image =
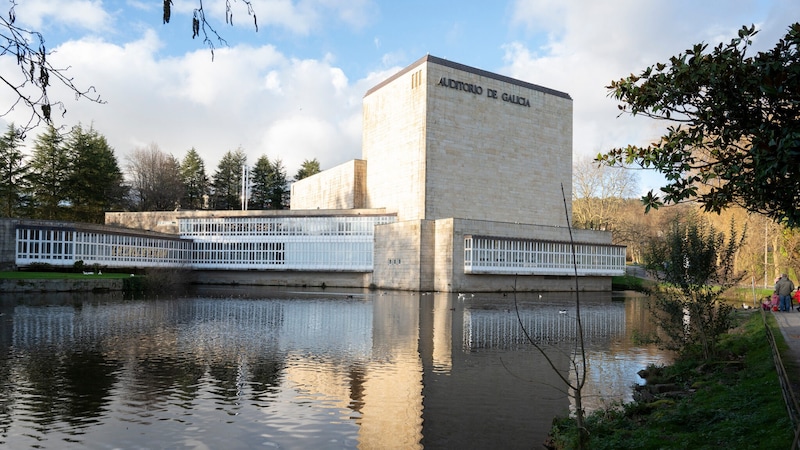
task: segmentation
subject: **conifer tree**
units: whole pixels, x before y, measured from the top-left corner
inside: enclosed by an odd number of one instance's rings
[[[185,209],[203,209],[206,204],[206,200],[209,190],[209,181],[205,171],[205,166],[203,160],[195,149],[191,148],[187,153],[181,164],[181,177],[184,187],[184,194],[181,203],[181,207]]]
[[[311,160],[304,160],[294,178],[295,182],[321,172],[320,165],[319,161],[315,158]]]
[[[94,223],[104,223],[104,212],[121,209],[126,191],[123,176],[113,149],[108,143],[105,137],[91,127],[85,131],[79,124],[71,132],[65,144],[70,163],[70,169],[68,177],[68,190],[67,195],[73,220]]]
[[[276,158],[272,165],[272,177],[270,180],[270,208],[273,209],[279,210],[288,208],[290,191],[289,191],[286,171],[281,160]]]
[[[249,209],[260,209],[262,210],[271,208],[271,182],[274,177],[272,164],[267,156],[263,154],[256,162],[253,168],[251,176],[251,182],[252,186],[249,204]]]
[[[234,151],[227,151],[223,156],[213,177],[213,208],[220,210],[231,210],[241,208],[241,194],[242,172],[246,162],[246,156],[243,149],[240,148]]]
[[[29,167],[25,163],[23,154],[20,148],[22,140],[14,125],[10,124],[6,132],[0,139],[0,217],[18,217],[25,203]]]
[[[34,142],[34,149],[31,164],[31,190],[33,197],[33,217],[53,220],[66,218],[67,214],[65,207],[67,203],[68,182],[70,169],[70,162],[66,149],[63,144],[63,138],[53,126],[48,126],[46,132],[37,136]]]

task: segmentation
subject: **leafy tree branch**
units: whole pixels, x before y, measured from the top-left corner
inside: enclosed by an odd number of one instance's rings
[[[718,213],[731,206],[739,206],[792,227],[800,226],[800,158],[800,58],[800,23],[794,23],[773,49],[750,56],[748,51],[757,32],[754,26],[742,28],[730,43],[718,45],[709,51],[708,44],[701,43],[670,59],[668,63],[657,63],[641,72],[613,82],[608,87],[610,96],[619,101],[621,114],[639,115],[670,123],[663,136],[649,145],[616,148],[597,156],[597,160],[612,166],[635,165],[662,173],[667,181],[659,196],[650,191],[642,200],[647,210],[672,203],[698,201],[706,211]]]

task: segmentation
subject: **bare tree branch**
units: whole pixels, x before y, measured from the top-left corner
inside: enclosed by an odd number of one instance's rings
[[[52,101],[49,96],[49,91],[54,81],[62,85],[74,94],[76,99],[85,99],[98,103],[105,103],[96,92],[93,86],[84,89],[77,87],[72,78],[67,75],[68,67],[54,67],[48,59],[52,53],[46,49],[44,37],[39,32],[20,27],[15,24],[16,18],[15,12],[16,2],[12,2],[7,17],[0,17],[0,56],[14,57],[19,69],[17,76],[7,73],[0,73],[0,81],[16,95],[16,100],[0,113],[0,117],[5,117],[21,105],[30,111],[30,115],[17,130],[21,136],[42,123],[52,125],[52,115],[54,108],[60,110],[62,117],[66,114],[66,105],[61,101]]]
[[[227,42],[208,21],[205,12],[202,0],[198,0],[198,7],[194,9],[192,20],[192,37],[193,39],[202,35],[203,43],[209,47],[213,61],[216,45],[221,45],[228,46]],[[241,0],[246,6],[248,15],[253,17],[254,25],[256,32],[258,31],[258,25],[255,11],[250,0]],[[225,22],[233,27],[233,12],[230,0],[226,0]],[[164,15],[164,23],[168,23],[170,18],[170,11],[172,0],[164,0],[164,5],[163,9]]]

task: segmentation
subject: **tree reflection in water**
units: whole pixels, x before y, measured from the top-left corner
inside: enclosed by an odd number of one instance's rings
[[[571,403],[557,388],[559,380],[522,338],[510,298],[495,293],[461,297],[455,294],[357,291],[338,292],[238,289],[235,298],[227,291],[207,290],[191,298],[126,301],[114,295],[29,295],[3,299],[0,310],[0,444],[15,447],[61,448],[74,446],[250,448],[269,444],[283,448],[528,448],[540,446],[555,415],[568,413]],[[638,370],[650,363],[663,361],[667,357],[654,348],[633,345],[631,334],[649,328],[642,299],[612,300],[610,294],[580,294],[589,356],[589,408],[611,400],[627,399]],[[574,322],[563,312],[573,301],[571,293],[522,296],[522,315],[527,327],[567,367],[568,352],[574,345]]]

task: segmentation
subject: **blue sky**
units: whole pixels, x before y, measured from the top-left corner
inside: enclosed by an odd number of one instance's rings
[[[304,159],[318,158],[325,169],[361,156],[361,98],[368,89],[427,53],[569,93],[574,101],[574,158],[585,158],[617,145],[644,144],[659,136],[666,125],[643,118],[619,117],[615,102],[607,97],[606,84],[664,60],[698,42],[727,43],[742,25],[755,24],[760,30],[753,48],[769,49],[800,16],[800,3],[795,0],[613,0],[419,1],[327,0],[252,0],[260,29],[256,32],[241,0],[233,0],[234,27],[224,24],[224,0],[203,0],[207,15],[230,46],[218,46],[214,59],[200,39],[191,39],[191,15],[200,0],[175,0],[170,24],[162,24],[161,1],[17,0],[17,22],[43,32],[55,65],[70,66],[69,73],[79,87],[94,86],[107,104],[78,101],[55,88],[69,110],[57,125],[92,124],[114,147],[123,167],[131,150],[154,144],[181,159],[192,146],[201,154],[211,175],[225,151],[242,147],[251,163],[262,155],[281,159],[291,177]],[[641,174],[642,189],[657,187],[660,177]],[[25,120],[20,110],[0,118],[0,125]],[[0,58],[0,69],[9,74],[14,62]],[[10,104],[10,92],[0,90],[0,104]]]

